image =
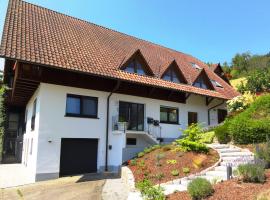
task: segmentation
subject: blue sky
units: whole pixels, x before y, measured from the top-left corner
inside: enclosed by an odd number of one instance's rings
[[[170,48],[190,54],[206,62],[230,62],[232,57],[238,52],[244,52],[249,51],[254,54],[264,54],[270,51],[270,0],[202,0],[118,0],[70,0],[66,1],[54,0],[26,0],[29,2],[36,4],[79,18],[135,36]],[[7,2],[7,0],[0,0],[0,30],[2,30]]]

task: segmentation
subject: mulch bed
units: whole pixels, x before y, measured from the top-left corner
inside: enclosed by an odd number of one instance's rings
[[[217,184],[214,187],[215,192],[214,192],[213,196],[207,198],[207,200],[254,200],[254,199],[259,193],[264,191],[268,189],[270,189],[270,170],[267,170],[266,173],[267,180],[264,184],[254,183],[245,183],[239,182],[235,179],[229,181],[225,181]],[[172,194],[167,197],[167,200],[192,200],[187,192],[177,192],[173,194]]]
[[[209,154],[203,154],[192,152],[177,152],[170,150],[165,151],[161,148],[153,151],[147,154],[142,157],[137,159],[137,163],[134,167],[129,164],[128,168],[129,167],[133,173],[136,182],[145,179],[143,178],[148,178],[152,183],[157,184],[159,183],[157,176],[158,174],[162,173],[164,176],[160,182],[161,183],[170,181],[171,180],[187,176],[187,175],[196,173],[201,171],[211,166],[218,161],[219,157],[218,153],[210,148]],[[203,159],[202,164],[200,168],[196,168],[193,163],[193,160]],[[158,166],[156,156],[159,154],[164,154],[164,157],[160,160],[161,166]],[[172,176],[171,171],[176,169],[179,171],[179,176]],[[190,174],[185,174],[182,169],[187,167],[190,169]],[[178,162],[175,164],[168,164],[166,160],[175,160]],[[140,162],[145,162],[144,166],[140,166]]]
[[[253,144],[249,144],[243,145],[237,144],[234,146],[237,146],[243,149],[248,149],[249,151],[254,153],[255,151],[255,145]]]

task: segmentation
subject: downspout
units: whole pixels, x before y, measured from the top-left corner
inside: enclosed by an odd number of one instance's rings
[[[110,107],[109,104],[110,98],[115,91],[118,90],[119,87],[121,82],[119,81],[117,81],[117,83],[113,89],[110,93],[107,98],[107,110],[106,125],[106,145],[105,160],[105,171],[108,171],[108,147],[109,131],[109,113],[110,115],[109,111]]]
[[[208,125],[210,125],[210,111],[215,108],[221,105],[226,101],[222,100],[222,102],[208,109]]]

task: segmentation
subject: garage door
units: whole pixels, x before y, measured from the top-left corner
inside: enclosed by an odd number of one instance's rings
[[[61,147],[60,168],[60,176],[71,175],[89,173],[97,172],[97,154],[98,140],[96,139],[82,139],[66,138],[62,138],[61,143]]]

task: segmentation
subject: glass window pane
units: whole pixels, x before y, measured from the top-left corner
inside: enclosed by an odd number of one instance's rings
[[[163,80],[171,81],[171,77],[167,74],[166,73],[163,77]]]
[[[178,78],[179,77],[173,77],[173,80],[172,81],[176,83],[180,83],[180,82]]]
[[[97,114],[97,105],[95,99],[85,98],[83,98],[82,103],[82,114],[85,115],[92,116],[96,116]]]
[[[136,61],[137,73],[137,74],[141,75],[145,75],[145,73],[144,69],[143,69],[141,64],[139,63],[141,62]]]
[[[172,122],[177,122],[178,121],[177,116],[177,110],[175,109],[170,109],[169,117],[169,121]]]
[[[125,69],[125,71],[132,73],[135,73],[134,66],[135,68],[134,63],[133,61],[129,63]]]
[[[67,97],[66,112],[66,113],[73,114],[80,114],[80,98],[74,97]]]
[[[168,121],[167,114],[167,109],[162,107],[160,109],[160,121]]]

